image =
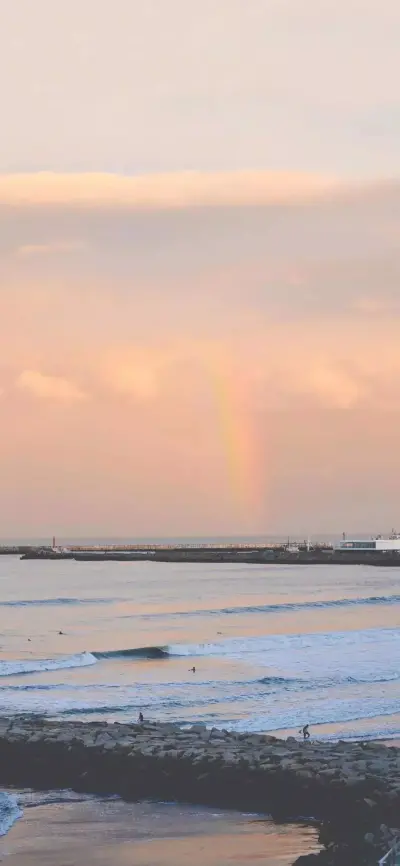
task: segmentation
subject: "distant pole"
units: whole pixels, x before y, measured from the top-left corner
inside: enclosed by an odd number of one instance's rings
[[[53,537],[53,548],[55,548],[56,544],[56,540],[54,535]]]

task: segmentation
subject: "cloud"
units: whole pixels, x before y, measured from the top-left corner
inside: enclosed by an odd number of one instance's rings
[[[66,174],[46,172],[0,175],[0,204],[19,207],[40,206],[106,207],[136,209],[179,209],[193,207],[223,207],[256,206],[270,204],[302,203],[340,193],[344,187],[337,179],[322,175],[291,172],[239,171],[214,173],[188,172],[135,176],[99,173]]]
[[[70,253],[83,250],[87,246],[84,243],[76,241],[53,241],[55,242],[47,243],[25,244],[18,247],[16,251],[16,255],[21,258],[28,258],[34,256],[43,256],[61,253]]]
[[[338,366],[316,362],[309,372],[304,375],[304,391],[308,392],[324,405],[334,408],[343,409],[348,409],[352,407],[365,397],[367,393],[360,376],[352,375]]]
[[[350,343],[345,334],[339,350],[335,346],[335,332],[326,327],[324,351],[320,341],[307,330],[308,343],[304,346],[304,325],[289,327],[285,324],[270,326],[253,327],[251,338],[245,333],[233,339],[224,334],[218,340],[200,339],[192,340],[178,336],[158,345],[136,348],[127,346],[108,353],[106,360],[98,361],[98,377],[108,390],[130,395],[138,401],[175,404],[181,388],[194,395],[194,404],[200,406],[204,397],[204,388],[209,394],[219,391],[218,399],[225,399],[228,391],[237,395],[243,390],[248,406],[254,403],[268,410],[286,407],[293,401],[326,409],[348,410],[369,399],[377,399],[377,378],[381,381],[382,388],[396,361],[392,355],[385,359],[381,353],[379,362],[368,363],[369,347],[362,339],[354,334]],[[380,406],[385,396],[382,390]]]
[[[186,340],[169,338],[158,345],[135,346],[129,345],[123,347],[108,350],[105,359],[100,361],[99,365],[100,377],[108,388],[117,393],[130,395],[140,402],[150,402],[159,397],[164,385],[173,379],[174,373],[177,364],[187,364],[193,354],[193,346],[189,351]]]
[[[20,374],[16,381],[16,386],[20,389],[28,392],[37,398],[49,400],[66,404],[79,402],[84,400],[86,396],[71,380],[62,377],[45,375],[38,371],[27,369]]]
[[[360,187],[354,195],[319,194],[304,207],[295,196],[280,205],[222,207],[218,185],[199,185],[209,197],[210,208],[168,206],[147,187],[147,205],[112,206],[98,184],[93,206],[73,207],[65,185],[58,206],[0,207],[0,382],[6,388],[7,411],[2,430],[1,476],[10,478],[0,514],[8,519],[10,496],[14,496],[16,516],[24,499],[27,520],[37,499],[37,467],[50,485],[40,507],[43,526],[50,524],[58,508],[60,525],[67,525],[68,513],[88,529],[87,514],[93,515],[93,529],[129,533],[128,518],[142,534],[243,531],[242,513],[250,515],[251,531],[289,530],[301,516],[315,530],[324,513],[350,526],[354,510],[363,509],[369,489],[377,502],[376,524],[397,505],[394,479],[400,470],[398,443],[400,426],[399,251],[395,232],[381,230],[396,224],[400,198],[397,184]],[[85,255],[50,254],[77,239],[86,245]],[[60,498],[56,466],[62,466],[63,494]],[[370,529],[366,512],[359,522]],[[30,509],[23,496],[30,490]],[[185,201],[198,201],[193,191]]]
[[[156,397],[158,390],[158,377],[154,363],[148,360],[147,364],[141,361],[125,361],[124,360],[114,365],[109,371],[106,378],[107,382],[112,389],[121,394],[129,394],[139,400],[144,401],[151,400]]]

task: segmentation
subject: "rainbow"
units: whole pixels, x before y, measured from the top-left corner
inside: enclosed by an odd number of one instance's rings
[[[251,397],[240,373],[235,369],[231,359],[219,352],[210,351],[203,360],[204,369],[213,398],[216,428],[221,450],[221,457],[225,470],[225,477],[240,525],[243,529],[243,533],[254,531],[260,521],[262,498],[260,481],[262,477],[262,464],[258,439],[256,433],[253,414],[249,406]]]

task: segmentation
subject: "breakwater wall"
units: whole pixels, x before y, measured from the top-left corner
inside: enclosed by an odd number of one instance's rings
[[[335,552],[331,549],[323,549],[310,551],[288,552],[282,549],[260,548],[255,550],[239,548],[220,549],[211,548],[177,548],[123,551],[117,550],[70,550],[61,552],[50,549],[32,549],[23,553],[21,558],[25,560],[38,559],[55,560],[64,559],[75,560],[79,562],[92,561],[138,561],[196,563],[232,563],[286,565],[363,565],[385,567],[400,567],[400,554],[396,552],[381,553]]]
[[[115,793],[127,800],[149,799],[188,802],[269,814],[278,821],[300,818],[317,820],[320,824],[320,838],[325,847],[321,854],[307,859],[329,866],[376,864],[400,825],[400,750],[377,743],[336,743],[298,742],[292,737],[284,741],[268,736],[227,732],[196,725],[187,730],[161,723],[134,725],[51,721],[34,717],[0,718],[0,784],[4,786],[30,787],[38,789],[71,788],[80,792],[103,794]]]

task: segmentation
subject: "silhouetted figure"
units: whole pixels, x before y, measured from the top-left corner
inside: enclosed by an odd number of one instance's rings
[[[138,721],[139,723],[143,723],[144,719],[142,712],[140,712],[138,717]]]
[[[60,635],[64,635],[64,633],[60,630],[58,634]]]
[[[190,672],[195,673],[196,671],[196,669],[194,665],[189,671]]]
[[[309,728],[309,724],[306,725],[298,732],[303,734],[304,741],[305,741],[310,738]]]

